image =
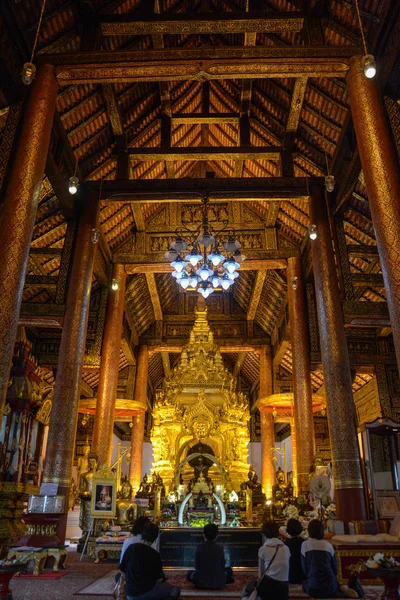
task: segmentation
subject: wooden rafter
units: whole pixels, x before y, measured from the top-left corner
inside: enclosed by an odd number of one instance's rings
[[[170,362],[169,353],[162,350],[161,355],[163,366],[165,377],[169,377],[171,370],[171,366]]]
[[[153,308],[155,320],[158,321],[163,321],[163,315],[161,305],[154,273],[157,271],[152,272],[146,272],[146,279],[151,300]]]
[[[233,370],[233,376],[237,378],[240,374],[242,368],[247,357],[248,353],[247,351],[240,351]]]
[[[262,292],[264,286],[267,273],[265,270],[259,270],[256,275],[247,312],[247,320],[253,321],[256,315]]]
[[[294,142],[299,124],[301,112],[307,86],[308,80],[306,77],[296,79],[292,95],[290,109],[286,125],[286,129],[283,141],[283,176],[293,176],[294,172],[293,159],[293,150]]]

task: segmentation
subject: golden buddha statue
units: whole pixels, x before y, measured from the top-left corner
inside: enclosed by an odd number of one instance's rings
[[[151,484],[148,483],[148,477],[146,472],[143,477],[143,479],[137,492],[135,497],[138,498],[150,498],[151,494]]]
[[[91,448],[87,438],[86,442],[83,448],[83,454],[78,457],[77,466],[77,484],[78,490],[80,487],[80,481],[82,474],[83,474],[89,471],[89,457]]]
[[[117,501],[117,505],[116,524],[123,527],[131,525],[135,521],[137,517],[138,508],[136,503],[132,501],[132,486],[126,477],[122,484],[120,492],[120,496]]]
[[[276,475],[276,482],[272,487],[272,491],[273,499],[276,500],[277,496],[278,492],[282,497],[284,495],[285,485],[285,475],[280,466],[279,466],[277,471],[276,472],[275,477]]]
[[[85,537],[90,528],[91,521],[90,517],[91,509],[91,500],[93,484],[93,476],[98,467],[98,463],[96,455],[90,454],[88,459],[89,463],[88,471],[86,473],[82,473],[80,478],[79,493],[79,497],[81,501],[79,521],[79,525],[82,530],[83,537]]]

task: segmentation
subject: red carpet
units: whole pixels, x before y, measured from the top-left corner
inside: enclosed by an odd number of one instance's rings
[[[166,571],[168,584],[177,585],[181,588],[181,598],[191,598],[194,600],[209,600],[213,599],[220,600],[240,600],[241,592],[247,580],[255,576],[255,573],[243,572],[234,572],[235,581],[233,584],[227,585],[225,589],[220,591],[208,591],[195,589],[190,582],[186,581],[186,573],[181,570]],[[73,594],[76,596],[111,596],[114,586],[116,570],[113,570]],[[379,600],[383,590],[382,587],[378,587],[364,586],[365,596],[365,600]],[[302,590],[301,586],[290,586],[290,600],[304,600],[309,598]]]
[[[66,575],[67,575],[67,571],[60,571],[56,572],[52,571],[45,571],[36,576],[31,572],[27,573],[22,573],[16,577],[20,579],[24,579],[45,580],[56,580]]]

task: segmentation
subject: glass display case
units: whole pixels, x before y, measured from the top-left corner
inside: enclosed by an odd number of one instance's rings
[[[65,500],[65,496],[57,495],[30,495],[28,501],[28,513],[48,513],[57,514],[65,512],[64,510]]]

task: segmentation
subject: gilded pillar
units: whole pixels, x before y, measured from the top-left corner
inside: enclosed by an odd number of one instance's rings
[[[58,494],[66,496],[66,510],[67,505],[74,451],[80,394],[81,379],[85,350],[90,297],[94,261],[97,245],[91,241],[91,230],[98,227],[99,213],[98,196],[89,192],[85,198],[82,212],[79,219],[79,224],[75,249],[69,284],[53,399],[53,409],[51,415],[44,472],[43,482],[57,483],[59,487]],[[65,535],[66,517],[59,529],[58,536],[61,540]]]
[[[111,467],[112,442],[114,419],[118,380],[120,348],[123,320],[125,294],[126,274],[124,265],[114,262],[112,272],[112,280],[118,281],[118,290],[111,289],[109,294],[101,355],[100,377],[97,398],[92,447],[97,456],[100,465],[105,464]]]
[[[304,282],[301,261],[301,257],[293,257],[288,259],[287,268],[288,296],[293,371],[294,413],[294,421],[297,473],[295,473],[298,492],[308,487],[309,472],[314,458],[315,450],[311,380],[310,371],[310,354],[306,308]]]
[[[261,459],[262,467],[261,480],[262,488],[268,499],[272,496],[272,487],[275,483],[274,451],[275,443],[275,439],[274,416],[270,407],[263,407],[263,399],[273,394],[273,375],[272,354],[270,346],[263,346],[260,351],[260,383],[258,407],[260,411],[261,429]]]
[[[347,79],[347,84],[353,120],[375,233],[386,293],[398,366],[400,367],[400,289],[399,266],[400,231],[400,182],[398,166],[398,159],[389,128],[382,98],[374,80],[364,76],[360,57],[353,57]]]
[[[16,335],[31,241],[49,145],[58,87],[54,75],[54,67],[50,65],[42,65],[37,72],[24,113],[21,129],[14,159],[10,170],[7,189],[4,198],[0,219],[0,237],[1,241],[0,264],[0,414],[4,408],[13,351]]]
[[[333,462],[333,471],[335,487],[335,500],[338,507],[339,518],[347,521],[365,518],[365,504],[359,450],[357,440],[357,432],[355,410],[353,399],[351,374],[335,265],[324,188],[322,184],[311,179],[310,221],[317,227],[317,238],[312,243],[313,265],[319,326],[321,354],[326,392],[327,413]]]
[[[144,433],[145,425],[145,414],[147,407],[147,391],[148,369],[148,350],[147,346],[140,346],[138,354],[134,398],[142,407],[143,409],[133,420],[131,443],[130,482],[133,488],[134,493],[139,489],[141,480]]]

